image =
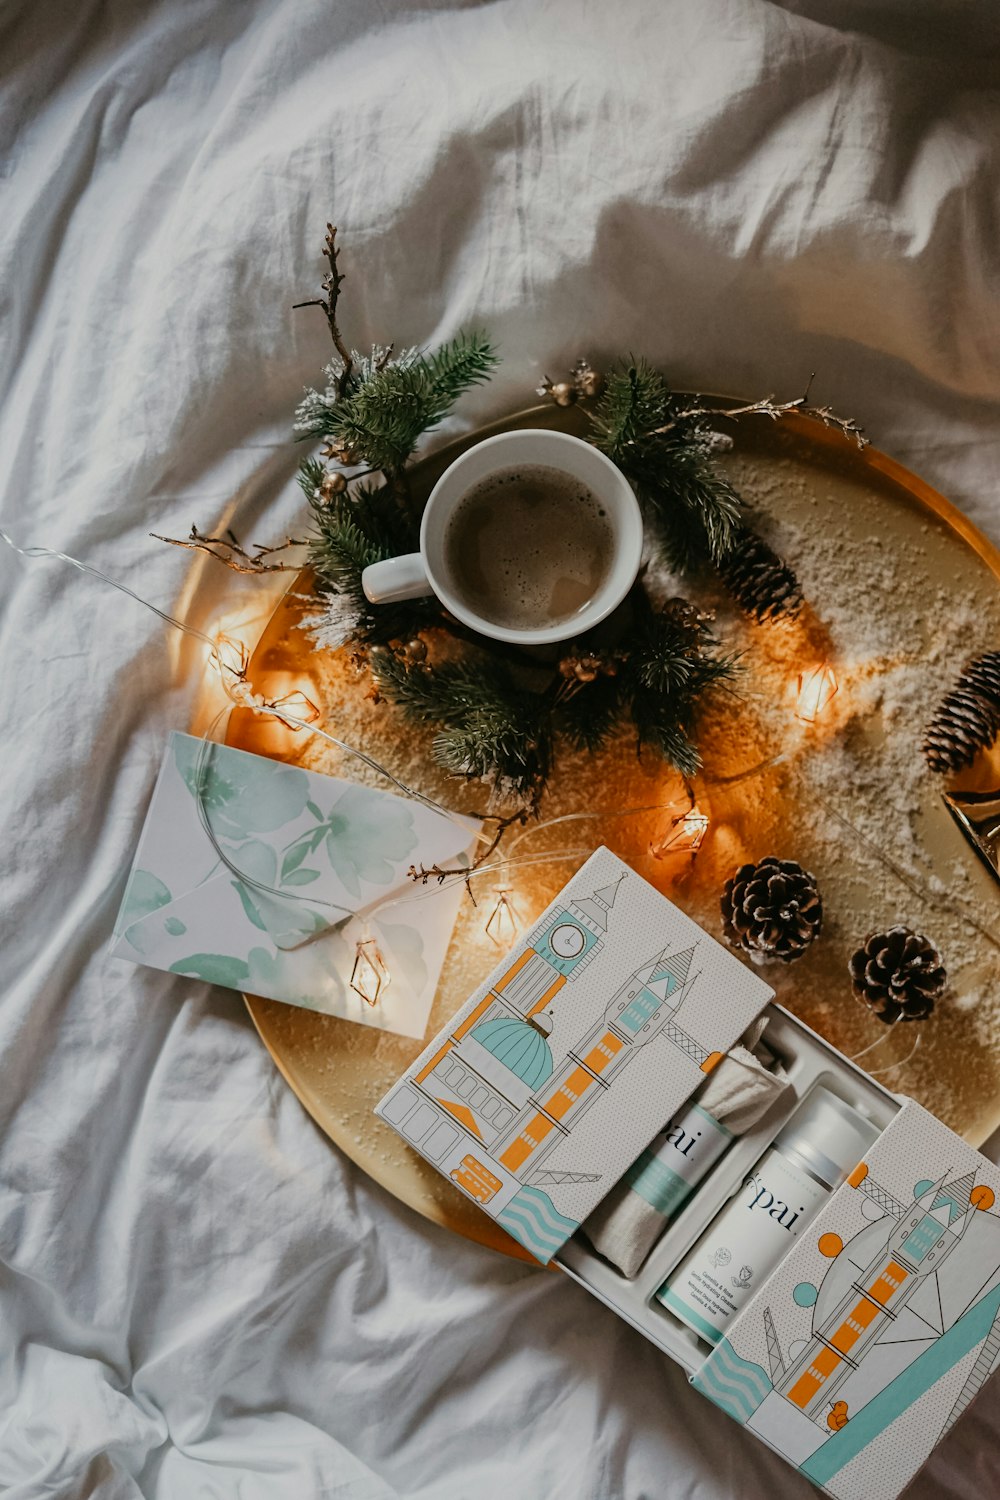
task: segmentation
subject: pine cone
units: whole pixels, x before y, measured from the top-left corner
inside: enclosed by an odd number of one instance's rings
[[[1000,701],[995,702],[980,692],[966,685],[964,673],[957,686],[944,697],[926,730],[923,743],[923,754],[930,769],[937,773],[956,771],[972,763],[979,750],[991,745],[1000,729]]]
[[[757,864],[745,864],[726,882],[721,899],[724,935],[731,945],[743,949],[758,963],[772,959],[788,963],[798,958],[818,935],[822,925],[822,901],[815,877],[795,862],[768,856]]]
[[[870,934],[850,960],[850,970],[855,994],[886,1024],[924,1019],[932,1013],[936,999],[945,988],[947,976],[940,952],[929,938],[903,925],[897,925],[885,931]]]
[[[760,623],[784,616],[791,617],[797,613],[803,602],[801,588],[794,573],[762,538],[750,528],[743,527],[738,532],[732,548],[718,566],[723,581],[743,611]]]
[[[1000,651],[990,651],[970,660],[961,674],[960,685],[964,686],[988,700],[1000,709]]]

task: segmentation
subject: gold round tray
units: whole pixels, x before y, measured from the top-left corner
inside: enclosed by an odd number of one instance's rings
[[[968,651],[1000,642],[1000,553],[942,496],[884,455],[798,416],[775,424],[746,416],[731,424],[735,447],[724,461],[766,530],[799,573],[810,605],[793,625],[755,626],[744,621],[710,583],[690,591],[715,609],[725,647],[743,652],[747,673],[738,695],[719,698],[705,711],[698,736],[706,767],[693,786],[710,828],[698,855],[649,853],[689,804],[680,779],[653,757],[638,758],[627,734],[597,756],[561,754],[540,812],[519,852],[552,852],[552,862],[510,872],[516,918],[528,925],[593,847],[605,842],[718,936],[720,885],[741,860],[773,853],[798,860],[819,877],[827,911],[823,936],[797,965],[766,974],[781,1002],[852,1057],[879,1042],[863,1061],[891,1087],[917,1098],[976,1145],[1000,1124],[1000,949],[992,936],[1000,890],[959,834],[940,801],[941,784],[922,767],[918,728]],[[259,1034],[291,1088],[328,1137],[395,1197],[440,1225],[523,1260],[528,1255],[372,1114],[373,1106],[424,1044],[268,1000],[245,997]],[[333,733],[373,755],[406,782],[464,812],[482,811],[481,788],[447,779],[429,759],[430,732],[404,730],[394,708],[374,701],[346,653],[319,653],[303,627],[312,579],[306,570],[280,600],[251,656],[249,679],[270,698],[303,687]],[[850,995],[846,958],[871,928],[898,921],[919,927],[939,941],[954,981],[950,998],[927,1023],[886,1030]],[[435,1034],[496,961],[500,952],[482,929],[498,896],[487,877],[460,912],[426,1036]],[[236,709],[226,735],[229,744],[378,785],[380,780],[318,739]],[[547,406],[518,413],[444,447],[413,470],[419,497],[463,448],[494,432],[535,424],[581,431],[582,416]],[[815,724],[797,718],[799,676],[827,660],[838,678],[838,693]],[[956,784],[973,789],[1000,783],[1000,761],[994,754]]]

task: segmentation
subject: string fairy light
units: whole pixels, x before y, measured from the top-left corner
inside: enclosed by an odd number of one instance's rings
[[[363,935],[357,939],[350,988],[368,1005],[376,1007],[391,981],[389,967],[370,928],[377,914],[396,906],[431,898],[461,882],[470,892],[473,880],[497,878],[496,901],[486,922],[487,935],[501,946],[514,938],[519,926],[508,879],[512,870],[588,857],[590,847],[568,847],[514,857],[522,841],[548,827],[597,818],[605,821],[667,810],[670,804],[657,803],[623,809],[571,812],[532,824],[494,855],[499,840],[479,829],[473,836],[490,850],[484,860],[468,868],[444,872],[433,887],[386,895],[358,914],[299,892],[284,891],[260,882],[234,864],[218,841],[207,815],[203,790],[210,762],[199,757],[197,803],[202,823],[220,860],[245,883],[285,901],[326,907],[336,918],[303,941],[313,942],[357,917],[364,921]],[[398,794],[467,829],[469,820],[409,785],[365,751],[336,736],[320,724],[321,709],[299,688],[273,700],[254,689],[247,676],[251,655],[243,642],[222,630],[213,636],[165,611],[94,566],[57,549],[39,545],[21,547],[1,528],[0,539],[24,559],[56,559],[113,587],[181,633],[203,643],[231,705],[277,719],[294,733],[304,729],[386,780]],[[799,675],[796,715],[803,723],[816,723],[840,687],[828,661]],[[675,853],[697,854],[710,824],[689,787],[690,809],[672,818],[666,837],[657,843],[658,857]],[[935,900],[835,809],[825,808],[912,891],[935,904]],[[757,776],[790,758],[785,750],[733,776],[704,778],[711,784],[732,786]],[[1000,941],[967,912],[963,904],[953,898],[942,903],[1000,949]],[[223,709],[203,736],[203,756],[208,756]],[[880,1072],[893,1073],[910,1061],[920,1044],[919,1035],[907,1056]],[[857,1055],[856,1061],[877,1047],[878,1041]]]
[[[349,984],[350,989],[371,1007],[377,1006],[382,993],[391,981],[390,972],[375,938],[368,936],[358,941]]]
[[[839,689],[837,677],[829,661],[824,661],[798,675],[798,694],[795,714],[803,723],[814,724],[820,718]]]
[[[650,842],[650,852],[655,858],[661,859],[671,855],[685,854],[693,856],[701,848],[711,820],[695,803],[689,810],[672,819],[661,837]]]
[[[516,912],[511,899],[512,887],[500,885],[496,891],[496,902],[484,925],[485,934],[500,948],[508,947],[513,941],[519,929],[519,924]]]
[[[221,630],[213,636],[159,608],[113,577],[72,555],[43,545],[20,546],[1,528],[0,538],[17,554],[28,559],[58,560],[111,586],[148,610],[173,629],[202,643],[231,704],[259,715],[275,717],[293,730],[305,729],[387,780],[402,796],[468,830],[470,820],[410,786],[365,751],[334,735],[317,722],[321,712],[305,694],[272,700],[254,689],[247,677],[250,655],[243,642]],[[303,893],[283,890],[258,880],[234,863],[219,842],[206,811],[204,791],[213,743],[210,739],[224,713],[222,709],[204,734],[195,772],[199,818],[219,860],[244,883],[265,894],[290,902],[321,906],[338,915],[319,932],[307,936],[297,947],[315,941],[360,916],[365,920],[365,935],[357,940],[351,987],[369,1004],[375,1006],[391,980],[389,968],[369,930],[376,913],[395,906],[436,896],[441,888],[461,883],[469,890],[473,879],[515,868],[582,858],[593,852],[588,848],[568,848],[511,859],[514,849],[468,869],[449,872],[432,888],[383,897],[359,914]],[[649,807],[563,815],[536,825],[530,831],[580,818],[628,816],[660,808],[658,804]],[[474,830],[475,839],[495,850],[497,839],[481,830]],[[512,904],[507,900],[506,910],[515,921]]]
[[[218,631],[214,637],[215,653],[208,658],[211,665],[216,667],[221,678],[227,673],[236,678],[245,678],[249,665],[249,649],[242,640],[223,631]]]

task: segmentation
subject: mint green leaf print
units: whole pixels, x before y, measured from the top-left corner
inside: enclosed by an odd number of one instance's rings
[[[254,926],[263,931],[267,930],[266,925],[247,886],[241,880],[233,880],[231,884],[239,896],[245,915]]]
[[[334,907],[323,907],[322,911],[296,896],[273,896],[261,891],[253,891],[252,896],[253,903],[262,920],[264,929],[277,947],[285,949],[294,948],[315,934],[346,919],[347,914]]]
[[[249,973],[247,987],[251,993],[268,996],[321,1011],[335,1012],[346,990],[346,977],[350,972],[353,953],[338,933],[330,933],[321,943],[309,948],[290,953],[284,952],[273,953],[262,947],[252,948],[248,955]]]
[[[242,988],[249,976],[249,968],[247,963],[238,958],[205,953],[198,953],[177,961],[170,966],[169,972],[192,976],[209,982],[236,989]]]
[[[146,870],[134,869],[130,877],[115,928],[116,933],[124,933],[125,939],[135,951],[141,954],[145,953],[146,939],[139,924],[149,914],[169,904],[173,898],[169,889],[157,876]]]
[[[239,846],[238,850],[227,850],[227,858],[246,879],[271,888],[275,885],[277,874],[277,855],[274,849],[268,844],[256,839],[250,839]]]
[[[323,816],[322,812],[315,803],[310,800],[306,804],[306,808],[314,818],[321,822],[323,821]]]
[[[299,886],[311,883],[320,877],[320,871],[308,868],[298,868],[289,873],[283,880],[283,885],[294,886]]]
[[[172,916],[165,919],[164,924],[165,931],[171,936],[179,936],[184,934],[187,930],[186,924],[177,917]]]
[[[312,843],[312,835],[308,835],[290,848],[283,859],[281,870],[281,877],[282,883],[286,882],[290,874],[300,866],[311,851]]]
[[[173,894],[162,880],[151,872],[137,868],[132,871],[126,890],[117,924],[119,931],[170,902]]]
[[[309,799],[308,776],[301,769],[219,745],[179,736],[174,739],[174,755],[178,771],[193,796],[199,796],[205,815],[216,834],[231,838],[245,838],[256,832],[271,832],[300,817]]]
[[[338,800],[329,818],[326,848],[331,866],[347,890],[356,897],[360,895],[360,881],[378,885],[388,885],[395,877],[395,865],[415,848],[417,843],[411,811],[399,798],[373,794],[363,788],[349,788]]]

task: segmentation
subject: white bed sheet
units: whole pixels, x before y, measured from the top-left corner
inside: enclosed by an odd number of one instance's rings
[[[345,321],[353,341],[433,342],[472,322],[490,328],[506,358],[499,380],[464,406],[465,421],[522,402],[542,371],[635,348],[662,362],[680,385],[795,394],[815,368],[817,396],[862,417],[876,441],[939,485],[1000,540],[997,190],[1000,138],[993,7],[811,4],[787,7],[750,0],[493,3],[152,3],[42,0],[0,12],[3,371],[1,523],[19,540],[65,548],[171,608],[191,561],[146,537],[231,518],[243,535],[277,536],[301,521],[288,434],[292,406],[326,354],[322,318],[289,308],[316,283],[324,222],[336,215],[346,251]],[[61,564],[0,557],[3,856],[0,1127],[0,1487],[7,1496],[249,1500],[402,1496],[410,1500],[805,1497],[809,1486],[686,1387],[681,1372],[574,1286],[446,1236],[388,1198],[323,1139],[276,1073],[234,995],[108,959],[109,934],[167,731],[189,722],[196,665],[143,610]],[[997,1491],[1000,1390],[989,1390],[932,1463],[913,1495],[977,1497]],[[199,600],[224,583],[205,574]]]

